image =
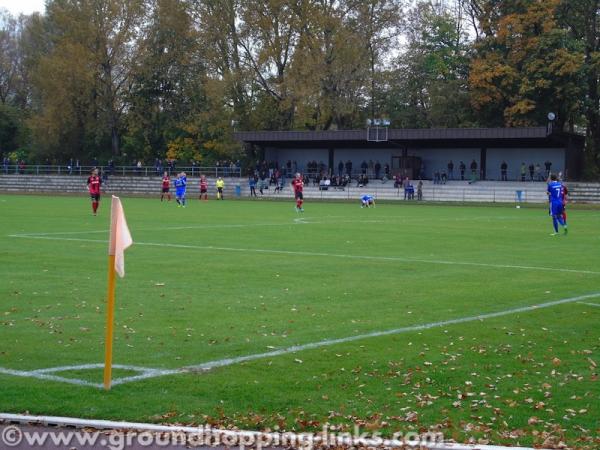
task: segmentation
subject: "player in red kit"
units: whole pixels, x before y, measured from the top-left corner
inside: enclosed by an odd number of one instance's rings
[[[97,214],[97,210],[99,205],[100,197],[101,179],[98,175],[98,169],[93,169],[90,176],[87,180],[87,184],[91,199],[92,203],[93,215],[96,216]]]
[[[293,187],[296,203],[296,212],[304,212],[302,205],[303,203],[303,189],[304,183],[301,174],[297,172],[295,177],[291,183]]]
[[[562,196],[563,210],[562,214],[563,220],[566,225],[567,221],[566,208],[567,201],[568,191],[567,187],[563,185],[562,188]]]
[[[162,202],[165,195],[167,196],[169,202],[171,200],[170,189],[170,179],[168,175],[168,172],[165,171],[162,178],[162,187],[161,202]]]
[[[207,192],[208,188],[208,182],[205,175],[201,175],[200,180],[200,194],[199,198],[200,200],[205,199],[203,200],[208,201],[208,196]]]

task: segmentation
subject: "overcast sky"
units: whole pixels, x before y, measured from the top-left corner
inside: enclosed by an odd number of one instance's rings
[[[9,11],[13,16],[17,16],[22,13],[23,14],[30,14],[36,11],[43,13],[45,9],[45,0],[0,0],[0,7]]]

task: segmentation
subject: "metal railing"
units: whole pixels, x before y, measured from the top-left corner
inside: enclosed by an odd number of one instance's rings
[[[320,186],[311,182],[305,188],[304,194],[307,199],[331,200],[338,199],[350,200],[354,199],[358,200],[363,194],[370,194],[380,200],[403,200],[409,202],[421,201],[447,202],[517,203],[543,203],[547,201],[545,191],[536,189],[530,190],[524,189],[472,187],[468,188],[452,188],[444,186],[425,184],[422,189],[422,194],[420,200],[417,185],[413,184],[413,191],[406,190],[402,187],[394,187],[393,184],[370,183],[365,186],[357,186],[356,182],[343,186]],[[262,190],[265,197],[293,196],[293,190],[288,183],[284,184],[283,189],[277,189],[273,184],[265,183]],[[249,188],[243,185],[241,195],[249,196]],[[257,184],[256,191],[260,188]]]
[[[88,165],[70,166],[66,165],[12,164],[3,164],[0,171],[4,175],[18,174],[25,175],[78,175],[76,176],[88,175],[95,167],[101,173],[111,176],[162,176],[165,171],[172,175],[183,171],[189,176],[199,176],[203,174],[210,177],[241,177],[242,171],[241,167],[203,166],[178,166],[174,167],[136,166],[96,166]]]

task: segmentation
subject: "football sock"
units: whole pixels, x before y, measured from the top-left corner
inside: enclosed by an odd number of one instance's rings
[[[556,233],[558,233],[558,221],[557,217],[553,217],[553,226]]]

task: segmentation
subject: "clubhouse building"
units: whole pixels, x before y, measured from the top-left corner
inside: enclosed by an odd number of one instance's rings
[[[545,164],[551,163],[551,172],[562,172],[567,180],[576,180],[582,176],[584,137],[577,134],[554,131],[549,127],[509,128],[455,128],[433,129],[398,129],[375,127],[359,130],[315,131],[244,131],[235,133],[235,137],[244,144],[247,152],[256,159],[277,162],[279,167],[286,167],[287,161],[294,161],[298,171],[305,171],[309,162],[314,161],[332,173],[337,174],[339,163],[352,162],[353,172],[358,172],[365,161],[372,164],[378,162],[382,167],[389,166],[391,176],[401,173],[414,179],[421,177],[431,179],[435,172],[447,171],[449,162],[453,162],[455,179],[462,161],[469,175],[474,161],[477,167],[477,177],[482,180],[501,180],[501,167],[505,162],[508,180],[521,179],[521,164],[525,164],[529,180],[529,165],[540,165],[545,174]]]

